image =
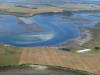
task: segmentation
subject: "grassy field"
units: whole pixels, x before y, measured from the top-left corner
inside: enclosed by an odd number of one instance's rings
[[[98,51],[96,52],[100,51],[100,32],[99,25],[96,25],[98,26],[94,29],[90,29],[92,35],[92,39],[88,42],[83,45],[82,47],[85,48],[89,48],[94,50],[92,51]],[[97,48],[97,49],[96,50],[96,48]]]
[[[86,71],[90,72],[95,73],[98,75],[100,75],[100,62],[99,64],[100,60],[99,60],[100,58],[100,52],[91,54],[88,53],[84,54],[71,53],[69,52],[59,50],[55,48],[39,48],[41,49],[37,48],[32,49],[34,48],[23,48],[23,50],[20,60],[19,64],[36,64],[49,65],[60,66],[72,68]]]
[[[8,47],[1,45],[0,46],[0,65],[11,65],[18,64],[19,63],[19,59],[21,54],[21,50],[17,48],[8,46]]]

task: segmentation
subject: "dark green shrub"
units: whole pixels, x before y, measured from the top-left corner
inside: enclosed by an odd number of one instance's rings
[[[96,47],[93,49],[97,50],[100,50],[100,47]]]
[[[71,51],[71,49],[67,48],[61,48],[61,50],[67,51]]]

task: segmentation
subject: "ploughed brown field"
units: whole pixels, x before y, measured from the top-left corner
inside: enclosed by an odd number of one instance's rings
[[[96,53],[85,53],[81,54],[75,53],[71,53],[64,51],[59,50],[56,48],[39,48],[41,49],[37,48],[32,49],[34,48],[23,48],[23,50],[21,55],[20,62],[18,63],[23,64],[35,64],[50,65],[59,66],[73,68],[73,69],[77,69],[86,71],[97,74],[98,75],[100,75],[100,52]]]

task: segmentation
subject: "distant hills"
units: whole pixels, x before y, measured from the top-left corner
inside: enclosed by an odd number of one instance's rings
[[[48,5],[55,5],[53,6],[62,5],[68,3],[88,3],[92,4],[90,3],[95,4],[99,4],[100,6],[100,0],[0,0],[0,4],[3,4],[1,3],[6,4],[4,3],[9,4],[13,4],[18,6],[31,7],[41,5],[45,5],[43,4]]]
[[[48,3],[46,4],[50,3],[54,3],[61,4],[69,2],[80,3],[100,3],[100,0],[0,0],[0,4],[2,2],[6,2],[4,3],[9,2],[24,3],[31,3],[35,4],[36,2],[36,4],[41,3]]]

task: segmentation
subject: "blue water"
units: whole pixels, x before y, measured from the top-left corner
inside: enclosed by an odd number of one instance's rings
[[[65,15],[68,13],[65,14],[62,13],[58,14],[44,14],[38,15],[28,18],[26,17],[21,17],[23,18],[19,20],[20,17],[16,16],[8,15],[0,15],[0,43],[5,44],[9,44],[14,46],[23,47],[37,47],[56,46],[62,44],[66,42],[71,42],[69,41],[76,38],[81,35],[80,31],[80,28],[84,28],[89,27],[87,28],[92,28],[94,27],[96,23],[100,22],[100,13],[72,13],[74,14],[67,16],[69,15]],[[35,25],[39,27],[37,29],[35,28],[34,30],[34,27]],[[30,24],[27,24],[28,22],[27,22],[29,18],[29,23]],[[42,31],[34,31],[37,30],[41,30],[42,28]],[[31,30],[27,28],[31,28],[33,30],[29,31]]]
[[[40,15],[34,16],[32,17],[33,21],[34,21],[38,24],[41,25],[41,26],[44,30],[44,32],[41,32],[37,33],[37,32],[23,33],[25,32],[24,29],[26,27],[22,27],[22,25],[18,23],[17,22],[17,17],[8,15],[1,15],[0,22],[1,20],[0,25],[0,29],[1,27],[0,33],[1,31],[0,35],[1,39],[0,37],[0,42],[3,43],[9,44],[17,46],[52,46],[57,45],[68,40],[78,36],[79,34],[79,30],[76,25],[70,24],[72,23],[65,22],[59,23],[55,22],[57,18],[58,19],[61,19],[61,15],[56,15],[52,16],[54,15],[47,16],[43,15],[45,16]],[[27,30],[25,31],[27,32]]]

